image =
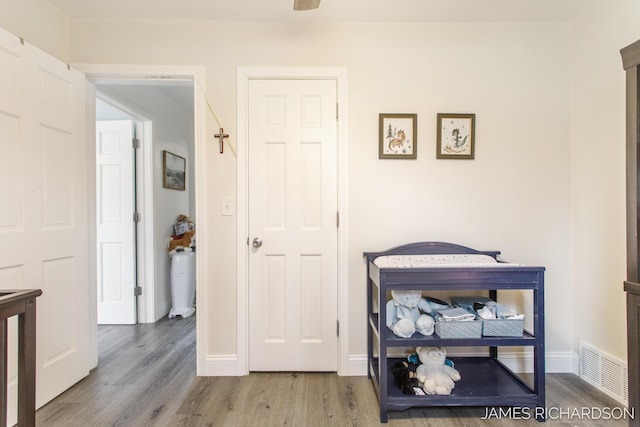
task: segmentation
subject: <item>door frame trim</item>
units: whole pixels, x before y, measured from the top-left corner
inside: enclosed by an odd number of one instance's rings
[[[195,200],[199,234],[206,235],[208,231],[206,155],[207,145],[206,137],[207,133],[206,120],[207,104],[204,96],[205,80],[205,66],[175,66],[120,64],[71,64],[84,74],[87,81],[99,79],[130,80],[139,80],[143,82],[174,80],[178,81],[193,80],[194,102]],[[207,357],[208,339],[208,322],[207,309],[199,310],[196,325],[196,375],[204,375]],[[205,263],[196,263],[196,307],[207,307],[208,295],[208,270]],[[89,290],[89,299],[90,317],[93,322],[96,318],[97,302],[95,279]],[[90,328],[91,357],[97,362],[97,328]],[[209,243],[207,239],[200,239],[198,243],[198,258],[207,259]],[[95,204],[95,189],[89,194],[89,205]],[[93,169],[88,171],[89,176],[95,175],[95,161],[88,166]],[[95,248],[89,247],[89,257],[95,260]],[[90,226],[95,233],[95,215],[90,220]],[[94,128],[93,139],[95,147],[95,130]]]
[[[340,215],[340,223],[338,229],[338,258],[337,309],[340,332],[338,339],[338,352],[337,356],[338,375],[349,375],[349,350],[348,269],[348,203],[347,192],[348,186],[347,101],[347,68],[303,67],[286,68],[274,67],[238,67],[237,72],[237,244],[237,296],[236,375],[247,375],[249,371],[249,323],[248,236],[248,88],[249,80],[278,79],[288,80],[303,79],[316,79],[335,80],[337,87],[337,98],[339,109],[337,128],[338,157],[337,204]]]

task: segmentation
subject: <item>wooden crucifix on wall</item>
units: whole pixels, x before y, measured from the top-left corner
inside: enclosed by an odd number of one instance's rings
[[[222,154],[224,151],[224,139],[229,137],[229,134],[225,134],[223,128],[219,128],[219,133],[214,135],[214,137],[219,139],[219,143],[220,153]]]

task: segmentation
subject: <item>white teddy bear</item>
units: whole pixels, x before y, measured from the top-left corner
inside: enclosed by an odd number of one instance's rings
[[[425,313],[431,313],[431,308],[426,299],[422,298],[421,290],[409,290],[405,291],[391,291],[392,299],[386,304],[386,326],[393,331],[394,335],[404,338],[410,338],[417,331],[423,335],[432,335],[434,331],[434,321],[432,317],[426,314],[421,314],[420,309]]]
[[[424,391],[428,395],[449,395],[455,386],[454,381],[459,381],[461,378],[460,373],[454,368],[445,364],[446,354],[446,350],[441,347],[417,347],[416,351],[419,357],[421,364],[417,367],[416,376]]]

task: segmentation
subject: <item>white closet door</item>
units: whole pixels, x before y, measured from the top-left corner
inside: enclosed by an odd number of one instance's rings
[[[249,225],[250,241],[249,269],[250,329],[250,369],[266,371],[337,371],[337,365],[337,155],[336,82],[332,80],[252,80],[249,84]]]

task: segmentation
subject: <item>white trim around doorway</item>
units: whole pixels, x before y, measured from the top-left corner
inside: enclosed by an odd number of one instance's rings
[[[248,85],[250,80],[259,79],[320,79],[335,80],[337,84],[338,114],[338,209],[340,217],[338,232],[338,315],[340,333],[338,339],[338,375],[361,375],[361,364],[359,360],[350,361],[349,353],[348,266],[348,202],[347,192],[348,186],[347,113],[347,68],[254,68],[240,67],[237,71],[237,295],[237,354],[210,361],[217,367],[212,367],[216,375],[247,375],[249,371],[249,336],[248,259],[247,243],[248,233],[248,166],[247,162],[248,114]]]
[[[135,80],[152,82],[154,79],[183,81],[188,80],[193,81],[194,99],[195,183],[196,218],[198,219],[198,234],[206,236],[208,228],[206,207],[207,203],[207,187],[205,158],[206,144],[206,102],[203,92],[200,88],[206,88],[204,81],[205,71],[204,67],[194,66],[173,66],[98,64],[73,64],[74,68],[83,72],[88,80],[107,79],[116,81]],[[206,353],[207,349],[208,325],[206,310],[199,310],[196,325],[196,371],[197,375],[206,375],[205,370]],[[208,298],[207,285],[208,281],[206,263],[196,263],[196,306],[201,307],[206,307]],[[90,318],[95,319],[97,309],[95,283],[89,291]],[[208,239],[199,239],[198,244],[198,257],[206,260],[208,251]],[[96,328],[91,328],[90,341],[93,345],[97,343],[97,332]],[[89,199],[89,203],[95,203],[95,189]],[[90,257],[95,260],[95,249],[91,249]],[[95,230],[95,217],[93,217],[92,229]],[[97,358],[97,354],[92,354],[98,349],[92,349],[91,354]],[[153,211],[148,211],[148,215],[153,215]]]

